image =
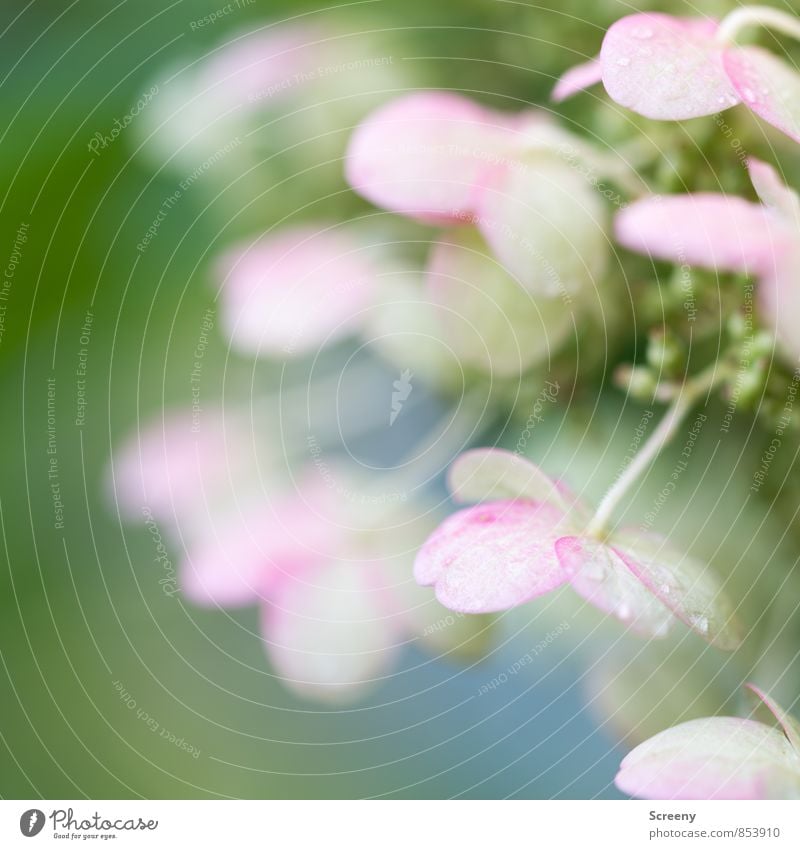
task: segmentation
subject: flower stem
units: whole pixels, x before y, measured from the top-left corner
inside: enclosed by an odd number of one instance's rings
[[[773,7],[763,6],[744,6],[733,11],[722,20],[715,37],[718,42],[725,44],[731,44],[742,29],[750,25],[755,25],[770,28],[789,36],[800,40],[800,20],[796,17]]]
[[[614,510],[629,489],[677,432],[683,419],[699,397],[710,390],[723,379],[728,376],[728,369],[718,361],[685,383],[647,441],[624,471],[609,489],[599,505],[586,530],[587,534],[601,539],[605,537],[608,523]]]

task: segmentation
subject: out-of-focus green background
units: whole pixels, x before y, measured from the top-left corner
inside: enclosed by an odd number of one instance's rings
[[[605,25],[630,10],[628,4],[577,0],[548,4],[483,0],[379,0],[338,7],[284,0],[257,0],[196,31],[189,24],[226,4],[219,2],[13,0],[0,10],[0,172],[0,264],[5,267],[21,224],[28,234],[10,287],[0,353],[0,533],[0,793],[5,797],[279,797],[424,796],[615,797],[610,782],[623,751],[583,704],[577,662],[558,663],[558,647],[496,693],[476,698],[479,686],[520,657],[519,646],[500,647],[485,663],[471,668],[445,663],[410,647],[397,674],[366,702],[338,712],[295,699],[273,678],[257,636],[257,611],[219,612],[196,609],[161,592],[151,539],[143,527],[121,525],[112,508],[104,478],[111,445],[163,407],[190,404],[188,373],[202,318],[214,295],[209,269],[216,251],[242,236],[270,227],[292,204],[293,180],[236,217],[237,194],[219,196],[213,179],[186,192],[143,255],[135,248],[179,177],[136,151],[139,139],[131,127],[97,157],[86,148],[93,133],[107,130],[175,60],[195,58],[233,32],[292,15],[374,29],[425,84],[478,92],[486,101],[545,104],[555,75],[597,50]],[[217,335],[204,361],[204,400],[248,390],[254,364],[231,354]],[[197,758],[157,735],[119,698],[117,680],[156,723],[201,752]],[[88,347],[86,424],[75,426],[76,371],[81,348]],[[365,209],[344,193],[310,212]],[[63,530],[57,527],[51,485],[56,480],[63,505]],[[48,432],[48,386],[54,385],[54,431]],[[94,315],[88,345],[80,339],[88,311]],[[579,118],[580,106],[569,104],[563,111]],[[57,479],[49,475],[51,457],[57,459]],[[726,4],[706,3],[706,14]],[[313,167],[314,148],[303,154]]]

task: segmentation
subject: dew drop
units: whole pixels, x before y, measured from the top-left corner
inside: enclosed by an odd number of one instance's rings
[[[630,63],[630,59],[626,57],[621,57],[617,60],[617,64],[624,67],[628,66]]]
[[[709,623],[707,617],[703,616],[692,617],[692,623],[695,629],[702,634],[708,634],[709,628]]]
[[[752,89],[748,88],[744,88],[743,93],[745,100],[752,103],[756,100],[756,94]]]

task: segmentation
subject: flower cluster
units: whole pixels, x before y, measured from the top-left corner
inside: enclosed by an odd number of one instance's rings
[[[395,506],[353,504],[336,490],[358,485],[335,478],[335,487],[312,468],[301,469],[279,489],[275,485],[275,458],[258,451],[243,415],[222,410],[207,411],[201,432],[194,431],[191,416],[175,412],[132,437],[117,454],[112,469],[112,483],[122,513],[140,519],[143,509],[182,554],[178,575],[181,594],[195,605],[213,608],[260,607],[260,631],[275,671],[290,688],[309,698],[337,702],[356,698],[387,673],[403,645],[420,640],[447,652],[462,649],[473,634],[472,622],[464,622],[442,631],[430,627],[448,614],[410,580],[412,541],[425,533],[425,522]],[[276,492],[265,492],[260,481],[268,473]]]
[[[450,614],[497,614],[564,587],[624,626],[624,634],[663,644],[687,627],[713,648],[734,653],[760,626],[736,594],[733,571],[718,570],[649,528],[619,527],[614,511],[673,437],[690,409],[716,394],[731,398],[745,342],[731,330],[742,313],[741,280],[755,281],[760,354],[780,354],[773,373],[758,360],[759,386],[787,394],[782,372],[800,360],[800,200],[769,163],[748,157],[748,175],[759,201],[720,192],[662,190],[654,157],[633,143],[622,156],[563,127],[545,109],[501,110],[449,91],[421,90],[379,99],[360,76],[358,98],[347,99],[349,139],[332,152],[359,208],[350,216],[276,225],[229,247],[214,263],[224,334],[238,354],[280,361],[308,357],[353,337],[399,368],[405,400],[417,375],[446,398],[478,387],[512,418],[521,385],[555,377],[570,390],[547,402],[580,396],[590,367],[606,369],[632,397],[670,405],[596,509],[522,455],[498,448],[466,450],[449,466],[449,492],[463,506],[431,532],[426,507],[370,509],[348,497],[358,487],[341,468],[325,477],[305,459],[262,454],[243,418],[224,408],[207,415],[199,435],[181,415],[158,423],[128,443],[113,464],[114,491],[126,514],[140,516],[143,507],[185,553],[179,576],[184,595],[195,604],[221,608],[260,605],[262,635],[275,671],[293,688],[314,698],[351,698],[386,673],[402,644],[433,634],[449,652],[472,640],[484,621],[464,615],[443,641],[430,622]],[[557,103],[601,81],[613,103],[658,122],[699,118],[742,105],[795,142],[800,142],[800,75],[773,51],[738,41],[743,31],[757,25],[797,39],[800,22],[779,10],[744,6],[721,21],[650,13],[627,16],[608,29],[598,57],[565,73],[552,94]],[[616,784],[625,792],[648,798],[754,798],[800,795],[800,730],[790,716],[754,686],[783,731],[748,719],[711,716],[671,727],[635,748],[623,762]],[[243,38],[197,69],[152,111],[164,119],[156,140],[163,145],[201,144],[206,152],[231,131],[259,115],[324,78],[326,108],[301,105],[325,124],[348,69],[319,74],[333,39],[295,28]],[[713,286],[692,284],[692,327],[670,315],[670,290],[648,279],[644,258],[715,276]],[[395,69],[381,67],[387,91],[416,88]],[[702,331],[693,326],[695,312],[712,317]],[[447,464],[478,428],[474,425],[445,460]],[[645,365],[638,355],[640,339],[646,338]],[[394,397],[389,425],[401,412]]]

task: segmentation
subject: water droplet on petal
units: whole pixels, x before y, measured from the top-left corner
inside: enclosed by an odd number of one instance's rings
[[[742,92],[745,100],[751,103],[756,100],[756,95],[754,91],[748,87],[745,87]]]
[[[662,584],[659,589],[662,594],[667,595],[671,592],[671,587],[667,584]]]
[[[617,64],[624,67],[629,65],[630,63],[630,59],[626,57],[619,57],[621,58],[617,59]]]
[[[700,633],[704,635],[708,633],[709,629],[709,625],[708,618],[704,616],[696,616],[691,619],[693,627]]]

